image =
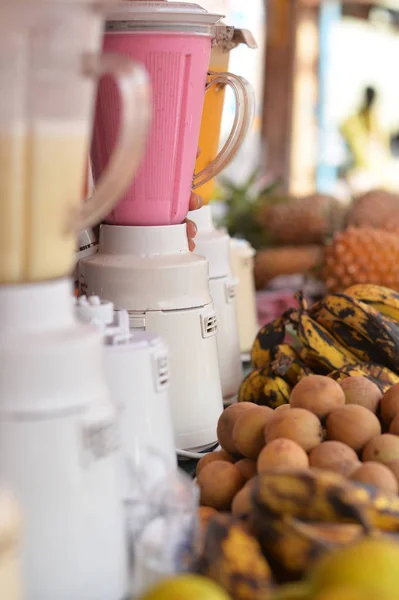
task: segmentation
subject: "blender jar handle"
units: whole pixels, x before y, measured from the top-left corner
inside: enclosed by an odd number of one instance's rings
[[[100,55],[90,54],[85,56],[84,71],[85,75],[98,79],[105,75],[113,76],[118,86],[121,100],[121,115],[118,136],[115,147],[106,169],[100,179],[92,196],[82,203],[78,226],[79,230],[85,229],[97,224],[109,213],[128,187],[139,165],[144,153],[146,140],[149,129],[151,114],[150,84],[145,69],[128,58],[111,53],[104,53]]]
[[[229,137],[220,152],[212,162],[198,173],[194,174],[193,185],[193,189],[200,187],[216,176],[225,169],[234,158],[240,148],[251,125],[253,120],[255,103],[253,88],[246,80],[230,73],[218,73],[209,71],[208,76],[211,80],[207,82],[206,92],[214,85],[228,85],[233,90],[236,106],[235,116],[232,128]]]

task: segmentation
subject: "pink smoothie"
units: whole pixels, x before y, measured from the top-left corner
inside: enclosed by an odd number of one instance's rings
[[[104,50],[128,56],[144,64],[150,74],[153,98],[153,123],[144,160],[127,192],[105,221],[110,224],[123,225],[167,225],[181,223],[187,215],[197,151],[204,97],[211,50],[211,37],[188,34],[157,32],[113,32],[105,34]],[[119,119],[119,103],[115,86],[108,77],[100,83],[92,147],[92,160],[94,179],[98,179],[107,163],[115,142]]]

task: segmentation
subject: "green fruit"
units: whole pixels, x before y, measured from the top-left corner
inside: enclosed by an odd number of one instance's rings
[[[162,581],[142,596],[140,600],[231,600],[230,596],[219,586],[208,578],[195,575],[179,575]]]
[[[365,537],[355,543],[342,548],[330,554],[325,555],[310,573],[310,581],[316,594],[341,586],[345,586],[363,589],[370,593],[374,591],[391,595],[393,599],[399,588],[399,543],[382,537]]]

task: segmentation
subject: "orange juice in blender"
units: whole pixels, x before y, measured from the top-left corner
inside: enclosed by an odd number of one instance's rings
[[[203,109],[199,143],[200,154],[197,159],[196,168],[196,173],[206,168],[210,164],[217,154],[219,145],[222,121],[224,100],[225,96],[225,86],[221,85],[216,85],[209,89],[206,95]],[[226,72],[228,69],[231,50],[241,43],[245,44],[250,48],[256,48],[257,46],[252,34],[247,30],[235,29],[233,39],[231,42],[213,48],[211,53],[210,68],[210,72],[215,74]],[[208,204],[212,198],[214,188],[215,180],[212,179],[195,190],[202,197],[204,205]],[[236,146],[236,153],[239,149],[241,144]],[[233,154],[230,160],[234,159],[235,154]]]

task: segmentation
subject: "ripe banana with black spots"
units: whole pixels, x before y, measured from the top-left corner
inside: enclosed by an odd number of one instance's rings
[[[274,359],[271,364],[271,370],[277,375],[285,379],[292,387],[296,385],[300,379],[313,373],[313,371],[301,361],[296,352],[288,345],[284,344],[277,347],[274,353]]]
[[[375,383],[382,393],[384,393],[394,385],[399,382],[399,377],[394,373],[385,367],[372,363],[359,363],[359,364],[333,371],[327,376],[339,382],[340,382],[349,377],[361,376],[366,378]]]
[[[274,409],[283,404],[288,403],[291,391],[291,387],[283,378],[273,374],[269,369],[254,369],[243,381],[240,387],[238,398],[238,402],[252,402],[259,405],[268,406]]]
[[[299,296],[300,306],[297,311],[292,311],[289,318],[291,323],[296,331],[300,341],[306,350],[306,354],[315,366],[319,366],[320,370],[326,373],[358,362],[356,356],[340,343],[319,323],[309,316],[306,305],[301,296]],[[307,365],[311,366],[307,361]]]
[[[251,363],[254,368],[266,368],[272,360],[271,352],[273,348],[284,342],[286,332],[285,327],[285,317],[280,317],[261,328],[256,337],[251,352]]]
[[[269,593],[272,583],[272,575],[270,567],[263,555],[258,541],[246,531],[244,525],[229,515],[225,514],[218,514],[211,518],[208,525],[202,551],[192,570],[213,580],[226,590],[233,600],[264,600],[269,597]]]
[[[257,510],[268,518],[284,519],[291,518],[312,522],[337,523],[354,523],[362,526],[365,532],[370,532],[376,529],[393,532],[399,532],[399,499],[398,495],[380,491],[376,488],[356,482],[351,482],[341,475],[327,471],[317,470],[284,469],[277,471],[272,471],[259,474],[253,489],[252,501]]]
[[[393,290],[385,287],[371,284],[357,284],[345,290],[345,294],[363,302],[371,306],[385,316],[398,323],[399,323],[399,294]]]
[[[330,332],[334,332],[341,340],[345,341],[351,351],[363,360],[374,362],[388,366],[395,371],[399,371],[399,326],[381,314],[371,306],[345,294],[338,293],[329,295],[312,307],[310,314],[314,319]]]

